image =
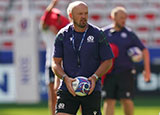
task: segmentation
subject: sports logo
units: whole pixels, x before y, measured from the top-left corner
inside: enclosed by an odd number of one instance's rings
[[[126,92],[126,96],[129,97],[130,97],[130,92]]]
[[[93,114],[96,115],[97,113],[97,111],[94,111]]]
[[[121,35],[122,38],[127,38],[127,34],[124,32],[122,32]]]
[[[58,105],[58,109],[64,109],[65,108],[65,104],[63,103],[59,103]]]
[[[70,37],[70,41],[74,40],[72,39],[74,38]]]
[[[89,43],[94,43],[94,37],[92,36],[88,36],[87,41]]]

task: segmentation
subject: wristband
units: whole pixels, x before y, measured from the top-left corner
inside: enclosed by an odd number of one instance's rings
[[[64,78],[68,75],[64,74],[63,75],[61,79],[64,80]]]
[[[100,78],[95,74],[92,75],[95,76],[96,80],[98,80]]]

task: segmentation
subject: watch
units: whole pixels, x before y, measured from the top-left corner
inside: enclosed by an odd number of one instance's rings
[[[95,74],[92,75],[95,76],[96,80],[98,80],[100,78]]]
[[[64,78],[68,75],[64,74],[63,74],[61,79],[64,80]]]

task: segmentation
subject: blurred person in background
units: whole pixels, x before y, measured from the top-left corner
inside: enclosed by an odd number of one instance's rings
[[[93,25],[88,23],[88,8],[87,4],[81,1],[75,1],[70,3],[67,9],[68,15],[73,23],[70,24],[66,27],[60,30],[56,37],[54,54],[53,57],[53,68],[54,72],[57,76],[63,80],[62,84],[58,92],[57,104],[56,109],[57,115],[76,115],[80,105],[82,109],[82,115],[101,115],[101,82],[100,77],[110,68],[111,64],[111,60],[113,56],[112,52],[108,43],[105,35],[102,30],[97,27]],[[76,96],[72,86],[72,82],[74,81],[76,76],[83,76],[87,78],[91,83],[91,87],[90,91],[88,95],[82,97],[80,96]],[[60,65],[63,61],[63,67]]]
[[[58,88],[60,83],[60,79],[54,75],[54,74],[51,68],[52,62],[52,57],[53,45],[55,41],[55,37],[59,30],[65,26],[69,23],[69,21],[66,17],[61,14],[60,10],[54,8],[58,1],[59,0],[52,0],[50,4],[49,4],[41,18],[40,25],[41,25],[42,33],[42,38],[46,46],[46,61],[45,68],[46,66],[45,73],[46,83],[48,86],[48,102],[50,110],[52,115],[55,115],[55,106],[57,98],[56,92]]]
[[[115,59],[117,58],[119,54],[119,50],[117,46],[115,44],[111,43],[109,43],[110,46],[114,56],[114,58],[112,58],[112,66],[111,67],[106,74],[104,74],[101,78],[102,87],[103,87],[105,78],[106,78],[107,74],[108,74],[112,71],[114,64]]]
[[[127,12],[125,8],[123,7],[117,7],[112,10],[111,15],[112,21],[113,19],[113,24],[110,25],[103,28],[109,42],[116,45],[119,49],[119,53],[117,58],[115,58],[114,64],[112,68],[112,71],[106,75],[102,89],[102,97],[104,100],[103,111],[104,109],[104,115],[114,115],[114,111],[116,102],[116,100],[119,100],[123,107],[125,115],[133,115],[134,113],[134,104],[132,100],[133,96],[134,80],[135,69],[134,68],[134,63],[127,54],[127,51],[129,48],[134,46],[139,47],[142,52],[144,61],[144,69],[143,73],[144,75],[144,79],[146,82],[150,81],[150,60],[149,53],[148,49],[144,46],[140,40],[131,29],[125,26],[126,21],[127,17]]]

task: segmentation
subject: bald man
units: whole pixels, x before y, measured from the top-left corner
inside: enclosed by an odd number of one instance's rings
[[[52,68],[54,72],[59,78],[63,80],[62,84],[58,93],[58,98],[57,102],[56,111],[57,115],[76,115],[76,114],[80,105],[82,109],[82,115],[101,115],[101,81],[99,78],[111,68],[113,55],[110,46],[106,40],[104,33],[97,27],[92,25],[88,23],[88,8],[87,4],[81,1],[76,1],[69,4],[67,11],[69,17],[72,23],[66,27],[61,30],[56,37],[54,54],[53,57],[53,64]],[[89,94],[85,96],[77,96],[74,91],[72,87],[72,82],[76,80],[74,78],[79,76],[83,76],[87,78],[91,83],[91,88]],[[63,67],[61,65],[63,61]]]

